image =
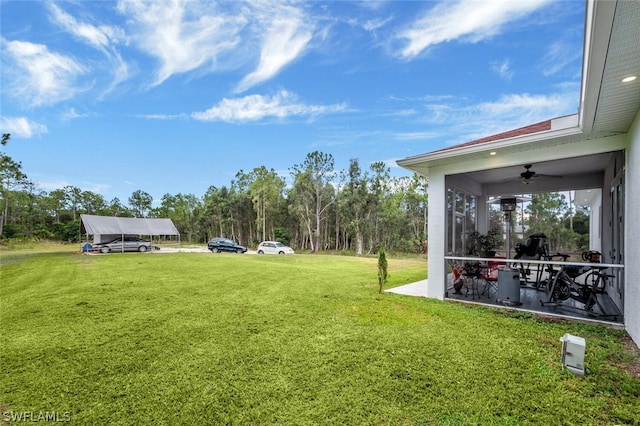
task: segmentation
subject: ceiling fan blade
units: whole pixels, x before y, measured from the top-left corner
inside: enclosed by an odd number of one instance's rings
[[[546,178],[559,179],[563,177],[564,176],[558,175],[557,175],[539,174],[537,174],[536,173],[535,178]]]
[[[562,176],[554,175],[541,174],[531,170],[533,166],[532,164],[526,164],[523,166],[526,170],[513,177],[500,181],[504,183],[520,180],[524,184],[529,184],[535,180],[542,178],[546,179],[551,178],[557,179],[558,178],[562,178]]]
[[[518,177],[513,177],[499,181],[503,183],[509,182],[521,180],[523,180],[524,179],[520,176],[516,176]]]

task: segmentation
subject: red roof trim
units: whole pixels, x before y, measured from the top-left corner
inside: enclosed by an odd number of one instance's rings
[[[440,152],[455,149],[491,142],[516,137],[551,130],[551,120],[547,120],[542,122],[537,123],[527,126],[490,136],[472,141],[434,151],[432,152]]]

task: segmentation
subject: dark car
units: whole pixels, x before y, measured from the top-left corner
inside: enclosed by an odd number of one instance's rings
[[[208,244],[208,248],[211,252],[215,253],[222,252],[233,252],[241,254],[246,252],[247,248],[231,240],[224,238],[212,238]]]
[[[103,253],[129,251],[133,251],[146,252],[152,250],[152,244],[150,241],[146,241],[139,238],[134,237],[124,236],[124,246],[122,238],[117,238],[108,242],[92,244],[90,249],[93,251],[99,251]]]

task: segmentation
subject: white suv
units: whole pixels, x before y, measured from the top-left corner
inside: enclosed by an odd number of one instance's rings
[[[291,248],[282,244],[283,243],[272,241],[264,241],[259,244],[257,251],[258,254],[294,254],[294,250]]]

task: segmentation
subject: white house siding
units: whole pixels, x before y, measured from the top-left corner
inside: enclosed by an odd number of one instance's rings
[[[443,172],[429,171],[429,178],[428,195],[430,202],[428,213],[428,233],[429,237],[428,254],[428,282],[427,297],[444,300],[446,272],[444,261],[446,242],[446,218],[447,212],[446,197],[445,176]]]
[[[628,134],[629,138],[629,148],[627,152],[626,183],[626,202],[625,257],[624,261],[625,265],[625,324],[628,332],[635,342],[640,343],[640,222],[637,218],[640,210],[640,113],[637,113],[633,124]]]

